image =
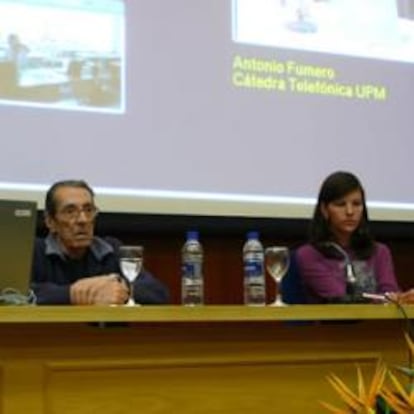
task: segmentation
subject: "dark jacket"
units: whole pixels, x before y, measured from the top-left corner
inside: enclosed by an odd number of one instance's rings
[[[77,261],[66,256],[52,235],[48,235],[45,239],[37,239],[35,243],[32,270],[32,288],[36,297],[36,304],[70,304],[70,285],[81,278],[114,273],[121,274],[118,262],[117,252],[120,242],[113,238],[104,239],[95,237],[85,256]],[[137,303],[144,304],[164,304],[169,302],[169,292],[165,285],[144,269],[134,283],[134,298]]]

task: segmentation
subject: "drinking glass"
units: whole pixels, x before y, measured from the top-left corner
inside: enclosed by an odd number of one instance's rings
[[[288,247],[282,246],[273,246],[265,248],[265,266],[268,273],[272,277],[276,284],[276,297],[274,302],[269,305],[272,306],[284,306],[287,305],[283,302],[281,294],[281,282],[287,271],[289,267],[290,259],[289,251]]]
[[[134,298],[134,281],[139,275],[141,271],[143,262],[143,246],[134,245],[136,246],[129,245],[131,246],[120,246],[119,251],[119,262],[122,273],[127,279],[130,283],[130,297],[127,303],[127,305],[131,306],[136,304]]]

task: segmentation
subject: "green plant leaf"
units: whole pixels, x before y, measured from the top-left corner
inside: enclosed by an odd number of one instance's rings
[[[406,367],[400,366],[393,366],[393,370],[394,369],[402,373],[411,378],[414,378],[414,369]]]

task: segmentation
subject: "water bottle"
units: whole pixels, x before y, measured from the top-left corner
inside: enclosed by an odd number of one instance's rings
[[[266,301],[266,293],[264,267],[264,251],[263,246],[260,241],[258,232],[249,232],[247,235],[247,240],[244,245],[243,250],[244,276],[244,303],[247,305],[265,305]]]
[[[204,301],[204,289],[202,268],[203,262],[203,249],[198,237],[198,232],[194,231],[189,231],[187,234],[187,239],[182,248],[182,284],[181,288],[182,300],[182,305],[201,305]]]

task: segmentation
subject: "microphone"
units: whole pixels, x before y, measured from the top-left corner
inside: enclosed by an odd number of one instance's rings
[[[352,263],[348,254],[339,244],[331,241],[328,241],[323,244],[327,247],[333,248],[334,249],[341,255],[345,262],[345,271],[346,279],[347,283],[351,286],[353,292],[355,281],[356,283],[356,278],[354,273],[354,269]]]

